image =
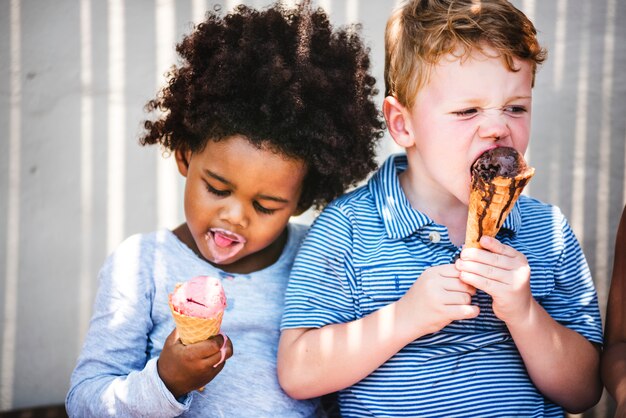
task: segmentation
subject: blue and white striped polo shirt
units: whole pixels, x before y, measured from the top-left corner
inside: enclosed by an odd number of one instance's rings
[[[315,221],[294,264],[286,296],[286,306],[281,328],[314,328],[356,320],[399,299],[427,267],[452,263],[461,250],[448,239],[447,229],[411,207],[399,184],[398,174],[407,168],[405,155],[391,156],[366,185],[338,199],[326,208]],[[382,416],[444,417],[563,416],[563,409],[545,398],[533,385],[507,328],[493,313],[490,296],[480,291],[473,297],[481,312],[476,319],[456,321],[438,332],[424,336],[409,344],[366,378],[339,393],[342,416],[347,417]],[[602,344],[602,328],[596,293],[584,255],[564,216],[557,208],[522,195],[506,220],[497,238],[525,254],[531,267],[531,289],[534,297],[554,319],[595,343]]]

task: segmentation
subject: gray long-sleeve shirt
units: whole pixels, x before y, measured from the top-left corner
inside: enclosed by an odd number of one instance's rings
[[[71,378],[71,386],[66,401],[67,412],[73,417],[133,416],[160,417],[184,416],[189,417],[284,417],[315,416],[318,400],[298,401],[289,398],[279,387],[276,374],[276,356],[285,289],[295,254],[306,231],[303,225],[290,224],[288,241],[279,260],[271,266],[248,275],[227,274],[199,258],[169,230],[129,237],[108,257],[99,274],[100,282],[90,326],[80,357]],[[200,392],[195,391],[176,400],[157,374],[156,363],[166,338],[175,327],[166,299],[176,284],[199,275],[211,275],[221,278],[229,304],[223,318],[222,331],[232,339],[235,354],[227,362],[221,373]]]

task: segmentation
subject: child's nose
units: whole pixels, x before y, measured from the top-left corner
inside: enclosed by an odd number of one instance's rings
[[[492,112],[485,112],[481,115],[481,119],[478,133],[481,138],[490,139],[500,139],[509,136],[509,129],[507,123],[506,118],[501,111],[497,110]]]
[[[220,215],[221,219],[233,225],[239,226],[243,228],[248,227],[248,222],[246,214],[244,205],[237,201],[233,199],[229,199],[229,202],[224,202],[226,203],[222,208]]]

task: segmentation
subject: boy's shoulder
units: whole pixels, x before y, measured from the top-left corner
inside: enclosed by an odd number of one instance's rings
[[[321,212],[318,218],[324,219],[332,223],[336,222],[357,225],[368,219],[373,222],[377,217],[378,213],[374,199],[366,184],[345,193],[328,204]],[[315,227],[319,222],[314,222]]]
[[[521,227],[520,231],[525,238],[530,239],[537,239],[540,237],[546,238],[546,234],[551,236],[553,241],[563,244],[569,242],[573,239],[573,231],[566,217],[559,207],[555,205],[546,203],[534,198],[522,194],[516,204],[519,208],[518,215],[521,222]]]
[[[532,197],[525,195],[520,195],[518,202],[522,218],[527,219],[529,218],[538,221],[544,221],[548,219],[552,220],[557,219],[562,220],[564,216],[561,210],[558,206],[546,203]]]
[[[326,208],[333,208],[341,210],[347,210],[351,208],[356,208],[375,204],[370,190],[367,183],[345,193],[334,200]]]

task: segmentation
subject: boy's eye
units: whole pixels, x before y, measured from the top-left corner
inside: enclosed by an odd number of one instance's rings
[[[525,107],[524,106],[516,105],[510,105],[512,106],[507,106],[503,108],[503,111],[508,114],[513,115],[520,115],[526,112],[527,111]]]
[[[253,202],[254,209],[258,211],[259,212],[265,214],[270,215],[277,211],[275,210],[277,209],[270,209],[266,208],[257,202]]]
[[[478,114],[478,109],[476,108],[470,108],[462,110],[453,112],[454,115],[461,117],[469,117]]]
[[[211,193],[217,195],[215,196],[225,197],[229,195],[231,191],[227,190],[220,190],[215,188],[208,183],[206,183],[207,190]]]

